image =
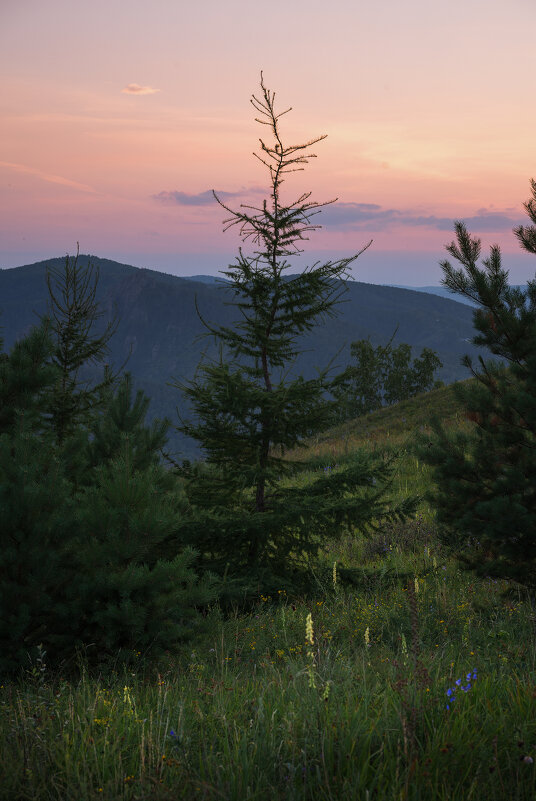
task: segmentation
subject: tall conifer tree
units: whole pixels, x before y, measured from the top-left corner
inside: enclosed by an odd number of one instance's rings
[[[240,248],[237,263],[222,271],[240,318],[233,327],[207,327],[221,347],[219,360],[202,364],[199,378],[186,385],[177,384],[190,400],[197,419],[182,424],[179,429],[200,442],[207,464],[183,470],[192,507],[190,518],[181,528],[180,536],[202,550],[206,564],[224,574],[245,576],[251,590],[279,588],[302,558],[316,552],[323,537],[349,526],[365,527],[384,514],[402,514],[405,510],[389,511],[384,491],[390,468],[373,464],[361,454],[334,475],[323,474],[307,487],[288,487],[283,482],[305,466],[285,460],[285,453],[303,442],[305,438],[329,426],[333,405],[325,399],[329,383],[325,369],[314,379],[287,379],[287,371],[299,352],[298,339],[317,324],[334,316],[349,276],[349,265],[365,250],[341,260],[315,264],[296,275],[285,275],[290,266],[286,258],[301,252],[298,246],[316,226],[311,224],[311,217],[327,204],[311,201],[309,191],[290,203],[282,200],[281,187],[287,174],[300,170],[314,155],[309,148],[326,137],[322,136],[298,145],[286,145],[280,132],[280,118],[290,110],[275,113],[275,94],[265,87],[261,72],[261,96],[250,99],[259,121],[273,135],[273,144],[260,139],[261,155],[255,154],[269,172],[271,191],[260,207],[243,205],[235,212],[215,194],[216,199],[228,214],[225,230],[237,225],[243,241],[251,240],[256,249],[247,257]]]

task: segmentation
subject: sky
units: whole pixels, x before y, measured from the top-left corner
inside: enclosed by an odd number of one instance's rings
[[[301,171],[288,176],[284,188],[290,200],[308,191],[316,202],[336,199],[313,220],[323,228],[312,232],[295,267],[357,253],[372,238],[372,245],[353,265],[356,280],[414,286],[439,284],[455,218],[465,221],[470,232],[482,239],[484,256],[490,243],[500,244],[512,283],[534,278],[536,258],[521,251],[511,228],[529,221],[522,204],[530,198],[530,178],[536,178],[536,105],[532,102],[536,57],[536,3],[532,0],[449,0],[448,4],[423,0],[384,0],[380,5],[361,0],[274,0],[266,5],[244,0],[201,0],[93,0],[88,4],[64,0],[0,0],[0,269],[74,253],[79,242],[80,252],[179,275],[214,274],[234,261],[241,241],[235,228],[224,233],[225,214],[212,197],[212,188],[233,208],[268,197],[269,175],[253,154],[270,131],[256,122],[250,95],[258,94],[261,69],[267,87],[276,92],[276,110],[293,109],[280,120],[283,142],[297,145],[327,133],[311,150],[317,155]]]

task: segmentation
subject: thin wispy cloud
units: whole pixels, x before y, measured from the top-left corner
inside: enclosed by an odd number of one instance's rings
[[[131,83],[124,87],[121,91],[121,93],[137,95],[151,95],[159,92],[162,90],[154,88],[150,86],[142,86],[136,83]]]
[[[392,209],[384,209],[379,204],[356,203],[336,203],[323,210],[317,220],[321,225],[334,230],[385,230],[395,227],[424,227],[440,230],[447,230],[452,231],[454,219],[459,219],[459,214],[451,217],[438,217],[434,215],[428,215],[416,214],[408,210]],[[524,223],[517,216],[513,209],[501,212],[493,211],[486,209],[478,209],[474,215],[462,218],[469,230],[478,231],[497,232],[510,230],[514,227]]]
[[[203,206],[217,203],[214,197],[212,190],[208,190],[195,194],[174,190],[176,191],[161,191],[160,193],[152,195],[152,198],[161,203],[169,205],[194,206]],[[247,195],[263,193],[266,191],[259,187],[253,187],[235,192],[229,192],[217,190],[216,193],[221,200],[247,196]]]
[[[0,161],[0,167],[10,169],[16,172],[32,175],[44,181],[61,185],[81,191],[95,193],[95,189],[89,185],[77,182],[58,175],[47,173],[38,169],[22,164]]]

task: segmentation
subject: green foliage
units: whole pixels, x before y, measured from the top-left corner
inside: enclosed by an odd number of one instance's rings
[[[192,506],[189,514],[185,515],[179,533],[182,542],[195,544],[202,554],[202,565],[224,578],[224,597],[255,597],[259,592],[273,593],[282,588],[294,592],[307,590],[311,579],[306,570],[314,567],[320,547],[327,539],[348,530],[364,532],[376,530],[381,523],[403,519],[414,509],[414,501],[406,495],[395,505],[390,495],[393,459],[375,457],[364,452],[358,452],[337,470],[326,469],[300,482],[296,475],[285,486],[283,481],[267,495],[268,505],[262,512],[255,509],[255,497],[251,491],[234,492],[225,473],[203,464],[183,469],[182,474],[186,479],[186,492]]]
[[[73,516],[72,499],[62,463],[54,449],[51,437],[33,432],[19,419],[11,432],[0,434],[0,672],[13,670],[27,662],[27,655],[38,643],[47,641],[49,632],[58,618],[68,584],[76,579],[65,551],[65,544],[72,535]]]
[[[352,342],[350,349],[354,362],[333,380],[331,390],[337,402],[334,419],[340,422],[367,414],[386,405],[395,404],[430,390],[434,384],[434,373],[443,366],[436,353],[427,347],[423,349],[420,356],[411,363],[411,346],[404,342],[393,348],[392,344],[393,336],[386,346],[379,345],[375,348],[369,339]]]
[[[262,596],[248,615],[209,616],[210,629],[178,658],[161,659],[157,670],[148,670],[141,657],[126,671],[102,671],[97,677],[86,671],[71,681],[47,666],[48,655],[41,648],[22,682],[5,683],[0,690],[0,799],[31,798],[37,801],[120,798],[130,801],[141,798],[210,800],[291,798],[297,801],[372,799],[427,801],[454,799],[533,801],[536,790],[536,724],[534,690],[536,644],[530,600],[521,591],[504,598],[505,582],[476,579],[458,570],[437,545],[434,528],[423,523],[421,533],[411,545],[402,527],[390,550],[369,559],[360,548],[348,565],[371,570],[368,588],[345,588],[328,580],[309,600]],[[330,543],[329,560],[347,560],[356,543],[352,537]],[[305,642],[306,622],[310,615],[313,644]],[[417,576],[419,588],[409,603],[408,589]],[[410,578],[399,582],[396,572]]]
[[[51,309],[50,328],[55,344],[52,362],[58,369],[58,376],[49,403],[53,429],[59,444],[93,413],[102,400],[103,392],[112,386],[116,378],[105,364],[103,379],[95,386],[90,387],[87,380],[81,376],[87,366],[103,362],[108,350],[108,343],[117,328],[117,321],[110,322],[101,336],[96,336],[93,331],[95,323],[103,314],[99,309],[96,297],[99,274],[90,261],[86,266],[78,265],[78,252],[72,260],[67,255],[62,269],[48,268],[46,277]]]
[[[58,376],[57,368],[51,363],[53,345],[47,321],[43,321],[41,325],[32,329],[29,335],[15,344],[9,354],[0,352],[0,434],[11,431],[20,417],[24,418],[28,429],[41,431],[50,426],[50,414],[47,418],[47,395],[51,390]]]
[[[186,649],[154,663],[135,653],[127,671],[117,670],[117,663],[70,677],[54,669],[44,646],[37,645],[20,681],[3,680],[0,689],[0,797],[64,801],[107,798],[140,799],[293,798],[297,801],[366,798],[436,801],[456,799],[533,801],[536,791],[536,715],[534,691],[536,648],[533,599],[522,588],[497,579],[482,579],[463,572],[439,541],[433,513],[422,503],[417,519],[381,528],[367,541],[350,534],[325,541],[313,595],[289,598],[281,588],[259,598],[247,614],[222,615],[215,609],[207,614],[207,629]],[[399,446],[426,421],[432,408],[439,406],[453,429],[471,425],[457,419],[458,405],[450,386],[352,422],[356,436],[368,451],[388,451],[394,438]],[[320,478],[326,461],[338,461],[346,451],[342,437],[331,431],[325,434],[325,453],[316,453]],[[410,452],[404,455],[410,494],[421,487],[423,476]],[[340,581],[341,566],[357,577],[351,586]],[[313,645],[304,641],[308,615],[313,625]]]
[[[291,378],[286,373],[300,352],[297,340],[320,322],[335,316],[350,263],[359,255],[307,268],[301,274],[286,276],[287,257],[298,251],[298,245],[313,228],[309,219],[323,205],[309,200],[308,192],[289,205],[284,205],[279,194],[284,175],[298,169],[313,156],[307,148],[324,137],[291,147],[282,142],[273,94],[265,87],[261,77],[262,99],[252,96],[252,104],[275,138],[273,146],[261,141],[261,162],[268,168],[271,182],[270,196],[259,209],[233,211],[216,198],[229,214],[226,227],[238,225],[243,240],[251,239],[258,248],[249,258],[240,250],[236,264],[223,273],[229,282],[225,290],[241,316],[234,326],[206,326],[220,346],[220,358],[201,365],[198,378],[185,385],[180,385],[195,412],[195,421],[183,423],[179,430],[201,443],[207,465],[182,471],[191,505],[190,515],[179,533],[180,541],[200,547],[204,563],[241,583],[241,592],[256,592],[297,579],[295,573],[316,550],[324,537],[351,525],[364,527],[381,514],[400,516],[412,509],[410,500],[397,509],[388,508],[384,498],[390,474],[389,467],[359,454],[336,475],[304,486],[283,487],[282,481],[300,472],[305,466],[285,460],[285,453],[330,424],[333,404],[325,399],[329,383],[326,370],[320,371],[315,379]]]
[[[196,609],[216,597],[210,576],[200,583],[193,567],[196,551],[171,546],[170,539],[180,526],[185,499],[175,478],[160,464],[159,451],[166,442],[167,421],[144,425],[149,401],[140,391],[133,399],[131,375],[126,374],[113,395],[109,381],[91,390],[78,390],[75,379],[58,363],[58,350],[50,336],[50,322],[46,320],[0,360],[0,673],[16,671],[43,645],[53,664],[73,660],[77,647],[86,649],[88,659],[131,658],[135,650],[153,656],[176,647],[193,633],[201,620]],[[60,326],[62,352],[81,357],[95,345],[89,322],[94,319],[94,306],[84,304],[84,292],[77,292],[77,309],[87,309],[87,319],[81,312],[77,324]],[[58,406],[57,386],[63,386],[62,405]]]
[[[431,497],[439,518],[447,526],[445,537],[466,565],[482,575],[508,577],[536,589],[536,469],[535,446],[536,424],[536,281],[529,281],[526,292],[508,286],[508,272],[503,268],[499,246],[492,246],[489,258],[483,261],[483,269],[476,266],[480,253],[480,240],[471,237],[462,222],[455,222],[457,240],[446,248],[463,267],[456,271],[447,260],[443,263],[444,283],[451,290],[465,295],[479,304],[474,314],[475,344],[486,347],[502,362],[479,360],[479,369],[474,369],[469,358],[465,362],[473,372],[476,381],[455,388],[465,408],[467,418],[472,424],[471,431],[446,433],[437,421],[434,436],[421,446],[421,457],[434,467],[437,489]],[[516,232],[523,247],[534,253],[534,227],[519,227]],[[532,182],[534,197],[526,206],[532,220],[536,224],[536,183]]]
[[[144,422],[148,401],[139,390],[133,402],[131,379],[127,373],[89,436],[88,459],[83,487],[76,494],[75,534],[68,548],[79,579],[71,606],[79,611],[77,618],[81,641],[92,644],[95,655],[110,653],[119,648],[132,653],[133,649],[158,655],[191,635],[199,618],[194,608],[206,605],[216,597],[210,577],[199,583],[193,568],[196,552],[188,548],[179,551],[170,544],[170,539],[181,525],[186,501],[175,478],[159,463],[158,450],[165,442],[166,422],[146,427]]]
[[[133,465],[135,470],[145,469],[159,460],[158,454],[167,442],[167,433],[170,423],[166,420],[153,422],[150,427],[144,423],[148,412],[150,401],[140,389],[133,399],[133,382],[131,374],[127,372],[122,377],[115,394],[109,397],[105,412],[94,420],[91,430],[91,439],[87,446],[89,463],[93,466],[110,461],[120,454],[122,443],[127,440],[131,444]]]

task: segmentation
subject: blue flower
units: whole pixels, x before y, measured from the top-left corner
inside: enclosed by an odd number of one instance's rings
[[[455,691],[457,687],[460,687],[463,692],[466,693],[473,687],[471,681],[475,681],[477,677],[477,671],[475,668],[473,671],[466,674],[466,678],[468,683],[464,687],[462,684],[462,678],[457,679],[455,682],[456,687],[450,688],[446,691],[449,701],[446,706],[447,710],[450,710],[450,704],[456,700]]]

